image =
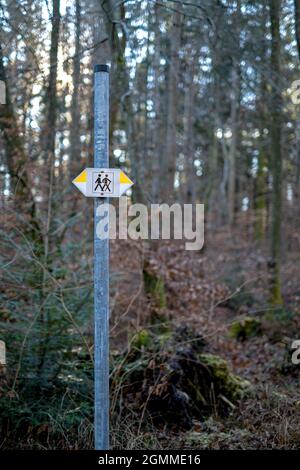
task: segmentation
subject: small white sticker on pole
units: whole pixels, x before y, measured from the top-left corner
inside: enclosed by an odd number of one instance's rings
[[[1,340],[0,341],[0,365],[6,365],[6,349],[5,342]]]
[[[2,105],[6,104],[6,91],[5,82],[1,80],[0,81],[0,104]]]
[[[73,184],[87,197],[120,197],[134,184],[126,174],[121,169],[101,168],[86,168],[73,180]]]

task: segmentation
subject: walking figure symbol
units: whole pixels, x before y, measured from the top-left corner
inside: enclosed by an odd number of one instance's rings
[[[98,188],[100,188],[100,191],[103,192],[111,192],[111,185],[112,181],[109,179],[108,174],[105,174],[104,178],[103,175],[99,173],[97,178],[95,181],[95,185],[94,191],[97,191]]]

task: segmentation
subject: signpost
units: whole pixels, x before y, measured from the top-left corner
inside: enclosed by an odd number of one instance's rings
[[[109,240],[97,238],[96,229],[100,217],[96,214],[98,207],[107,202],[107,197],[120,197],[133,183],[120,169],[109,169],[109,67],[105,65],[96,65],[94,69],[94,168],[88,168],[83,171],[73,180],[73,184],[86,196],[95,198],[94,203],[94,389],[95,409],[94,422],[95,450],[109,450],[109,445]]]
[[[102,240],[98,239],[96,233],[96,228],[98,220],[97,211],[98,206],[106,202],[106,198],[102,199],[96,198],[94,201],[94,398],[95,402],[94,409],[94,428],[95,450],[109,450],[109,239]],[[109,69],[107,65],[96,65],[94,69],[94,167],[109,167]]]

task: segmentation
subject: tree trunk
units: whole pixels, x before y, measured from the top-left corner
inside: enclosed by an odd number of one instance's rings
[[[299,59],[300,61],[300,0],[294,0],[295,16],[295,26],[296,38],[298,53]]]
[[[266,76],[264,66],[263,66],[260,72],[260,91],[257,96],[257,102],[256,106],[260,117],[259,132],[259,148],[257,170],[254,191],[254,204],[253,204],[255,212],[255,238],[258,243],[261,243],[265,237],[267,221],[267,200],[266,196],[267,192],[267,176],[265,171],[268,167],[269,155],[269,151],[267,147],[266,137],[263,130],[267,127],[267,117],[268,113],[267,98],[268,90]],[[267,47],[264,47],[266,42],[268,13],[267,5],[264,6],[260,22],[261,26],[261,30],[262,52],[261,51],[262,64],[267,63]]]
[[[47,93],[47,114],[45,148],[48,156],[47,161],[50,166],[50,170],[54,163],[55,144],[56,132],[57,108],[57,69],[59,33],[60,19],[60,0],[53,0],[53,7],[52,26],[51,37],[50,60],[50,64],[49,81]]]
[[[0,106],[0,130],[2,131],[7,161],[7,166],[11,181],[11,193],[14,197],[14,201],[19,210],[22,206],[25,212],[29,215],[29,233],[32,239],[41,242],[40,231],[40,225],[37,217],[35,200],[31,190],[31,184],[28,172],[28,166],[27,156],[25,152],[23,139],[20,134],[16,116],[11,98],[10,91],[3,60],[3,52],[0,42],[0,80],[5,84],[6,94],[6,104]],[[24,229],[27,233],[26,225]]]
[[[152,139],[153,141],[152,175],[152,196],[155,203],[158,203],[161,190],[160,179],[159,177],[161,164],[162,132],[161,131],[161,98],[159,78],[160,78],[161,43],[159,23],[160,13],[160,6],[156,4],[154,5],[155,10],[154,31],[155,36],[154,43],[154,58],[153,62],[154,82],[154,99],[153,97],[154,104],[155,120]]]
[[[230,119],[231,123],[231,131],[232,133],[230,146],[228,156],[229,160],[228,179],[228,222],[231,229],[234,222],[236,205],[236,174],[238,142],[239,120],[240,100],[241,90],[240,65],[241,55],[240,38],[242,21],[241,12],[241,1],[237,0],[237,6],[236,13],[234,17],[234,21],[236,28],[236,48],[234,56],[232,56],[233,65],[232,70],[231,113]]]
[[[53,0],[52,24],[50,54],[50,67],[48,88],[46,96],[47,98],[46,118],[47,116],[45,135],[45,153],[48,170],[48,188],[47,208],[46,225],[44,233],[44,266],[49,269],[53,259],[53,254],[50,258],[49,254],[51,247],[54,246],[54,241],[50,235],[54,231],[53,216],[54,169],[55,161],[55,151],[57,112],[57,68],[60,20],[60,0]],[[40,345],[38,369],[39,374],[42,374],[44,366],[48,345],[50,338],[50,326],[51,320],[48,313],[44,308],[44,299],[46,295],[46,288],[47,272],[43,269],[43,276],[41,298],[41,307],[40,322],[43,333]]]
[[[195,150],[194,139],[194,110],[195,88],[194,77],[196,57],[192,55],[192,50],[188,50],[188,57],[186,73],[185,96],[185,117],[184,121],[185,143],[185,147],[183,152],[185,156],[184,165],[185,170],[184,187],[184,203],[195,203],[196,198],[195,189],[195,177],[194,154]]]
[[[299,139],[300,133],[300,117],[297,117],[296,124],[296,128],[295,132],[296,136],[295,150],[296,154],[296,167],[295,190],[295,197],[298,202],[300,198],[300,150],[299,145],[300,137]],[[300,61],[300,0],[294,0],[295,14],[295,33],[297,45],[299,61]]]
[[[282,143],[281,139],[282,121],[282,102],[281,91],[280,68],[280,12],[281,0],[270,0],[270,15],[272,40],[271,57],[272,95],[272,104],[270,134],[271,134],[272,166],[273,181],[272,188],[272,209],[271,232],[270,259],[269,263],[270,277],[271,303],[274,305],[282,305],[280,270],[281,238],[282,199]]]
[[[178,11],[173,14],[173,26],[170,35],[170,62],[168,66],[167,91],[167,104],[166,127],[166,142],[164,156],[164,174],[166,179],[166,183],[164,186],[163,196],[164,202],[172,202],[174,199],[174,183],[176,167],[177,153],[177,125],[178,93],[179,71],[179,54],[181,31],[181,15]]]
[[[231,119],[230,117],[231,125],[231,141],[228,153],[228,188],[227,192],[228,196],[228,223],[231,228],[234,221],[235,212],[236,190],[236,160],[237,144],[238,122],[238,115],[239,101],[240,87],[239,72],[236,64],[234,64],[232,74],[232,85],[231,108]]]
[[[76,0],[75,3],[76,14],[75,31],[75,53],[73,67],[73,78],[72,76],[73,88],[71,110],[71,118],[70,141],[70,174],[74,177],[79,169],[80,165],[80,152],[81,148],[80,139],[80,117],[79,96],[80,74],[80,50],[81,28],[81,7],[80,0]]]
[[[129,77],[127,72],[125,59],[126,37],[124,25],[125,23],[125,6],[123,2],[117,2],[113,0],[106,0],[99,2],[104,14],[105,28],[107,33],[109,48],[110,46],[111,71],[110,78],[111,82],[110,103],[110,145],[112,150],[114,132],[120,124],[122,112],[121,114],[123,98],[129,91]]]

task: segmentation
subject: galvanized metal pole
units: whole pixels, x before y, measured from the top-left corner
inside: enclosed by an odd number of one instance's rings
[[[95,450],[109,450],[109,242],[108,238],[104,240],[97,238],[96,227],[99,220],[97,213],[97,208],[102,204],[107,203],[107,198],[95,198],[94,203],[94,323],[94,368],[95,418],[94,427],[95,439]],[[96,65],[94,68],[94,168],[109,168],[109,67],[106,65]]]

